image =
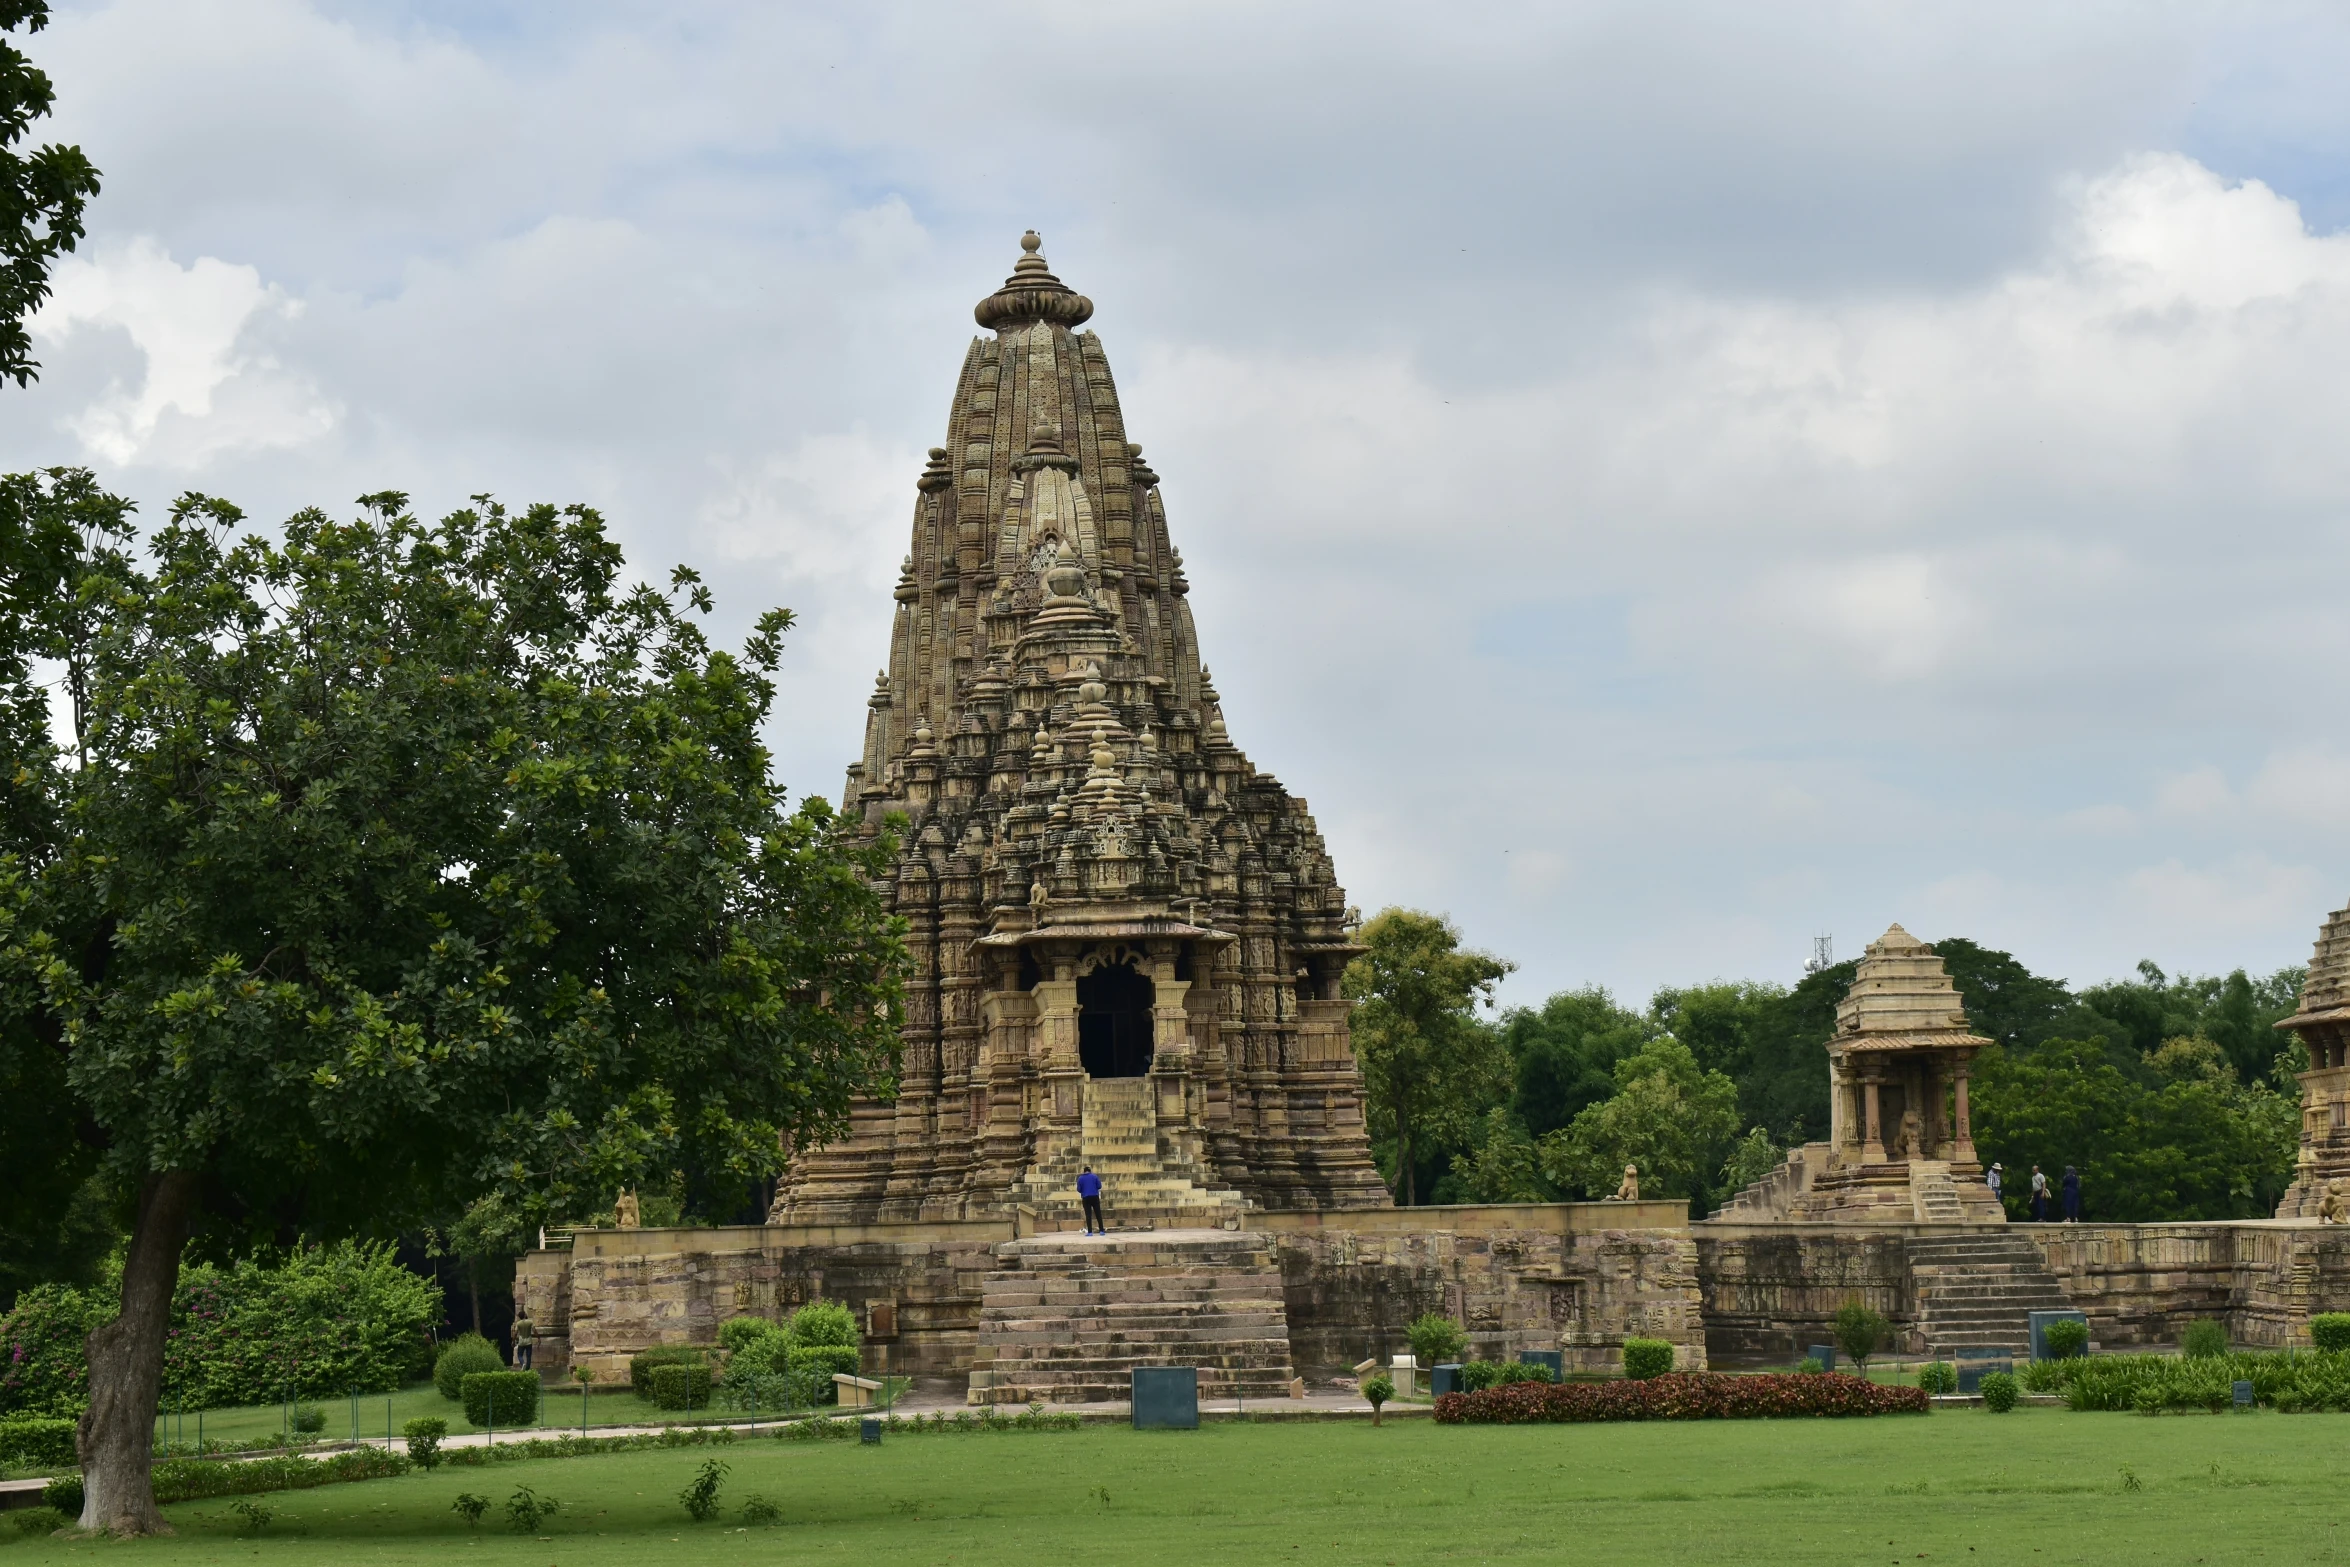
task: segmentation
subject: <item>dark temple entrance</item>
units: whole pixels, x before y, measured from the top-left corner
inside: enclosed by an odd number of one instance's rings
[[[1155,987],[1128,963],[1102,966],[1078,979],[1080,1061],[1088,1075],[1099,1078],[1140,1077],[1147,1074],[1153,1057],[1152,1014]]]

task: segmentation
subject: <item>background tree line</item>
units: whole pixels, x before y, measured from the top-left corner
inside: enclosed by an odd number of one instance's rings
[[[1399,1203],[1591,1200],[1613,1193],[1626,1163],[1638,1164],[1644,1195],[1688,1198],[1695,1213],[1711,1212],[1800,1143],[1826,1139],[1830,1122],[1826,1046],[1858,963],[1837,964],[1791,985],[1728,980],[1659,990],[1637,1011],[1597,986],[1557,993],[1541,1005],[1494,1012],[1493,987],[1513,963],[1463,946],[1442,916],[1390,908],[1362,929],[1369,950],[1347,972],[1375,1155]],[[2018,1172],[2008,1191],[2016,1216],[2030,1166],[2081,1169],[2088,1216],[2117,1221],[2267,1217],[2292,1179],[2306,1051],[2272,1025],[2296,1008],[2304,970],[2172,977],[2148,961],[2133,976],[2080,989],[2032,972],[2011,955],[1956,936],[1934,942],[1976,1032],[1995,1042],[1976,1063],[1971,1116],[1980,1155]]]

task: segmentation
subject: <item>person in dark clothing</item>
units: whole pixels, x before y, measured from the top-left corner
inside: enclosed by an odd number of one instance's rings
[[[2062,1177],[2061,1189],[2064,1218],[2066,1222],[2076,1222],[2080,1219],[2081,1196],[2079,1175],[2075,1167],[2067,1166]]]
[[[1106,1234],[1100,1201],[1101,1179],[1086,1164],[1077,1182],[1077,1189],[1081,1198],[1086,1226],[1085,1233],[1089,1235]]]
[[[520,1316],[514,1323],[512,1335],[514,1367],[527,1370],[532,1368],[535,1339],[535,1326],[527,1316]]]

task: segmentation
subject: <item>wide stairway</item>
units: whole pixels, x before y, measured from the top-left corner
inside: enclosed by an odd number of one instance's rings
[[[1125,1400],[1135,1366],[1196,1366],[1202,1398],[1283,1398],[1293,1377],[1281,1274],[1265,1236],[1225,1230],[1170,1230],[1095,1238],[1063,1233],[1015,1240],[996,1247],[998,1269],[985,1276],[970,1398],[973,1403],[1059,1403]]]
[[[2030,1311],[2074,1309],[2034,1241],[2011,1230],[2000,1229],[1954,1236],[1911,1239],[1907,1248],[1919,1308],[1919,1327],[1929,1353],[1940,1354],[1963,1348],[2013,1349],[2020,1355],[2028,1351]]]
[[[1102,1205],[1106,1225],[1114,1231],[1237,1227],[1247,1206],[1239,1192],[1206,1186],[1199,1165],[1176,1145],[1176,1138],[1161,1126],[1156,1112],[1154,1078],[1088,1078],[1083,1087],[1081,1134],[1078,1146],[1032,1168],[1018,1198],[1034,1212],[1038,1229],[1083,1229],[1083,1214],[1074,1185],[1082,1167],[1089,1166],[1103,1181]]]

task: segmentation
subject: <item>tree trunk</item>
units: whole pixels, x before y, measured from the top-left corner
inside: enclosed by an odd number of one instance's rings
[[[183,1248],[195,1206],[197,1179],[192,1173],[172,1171],[145,1178],[124,1266],[120,1314],[87,1339],[90,1403],[80,1420],[77,1439],[86,1488],[81,1527],[125,1536],[171,1533],[154,1502],[151,1470],[154,1427],[170,1313]]]
[[[468,1256],[465,1260],[471,1318],[470,1327],[472,1332],[486,1338],[483,1328],[478,1281],[478,1268],[474,1259]]]

